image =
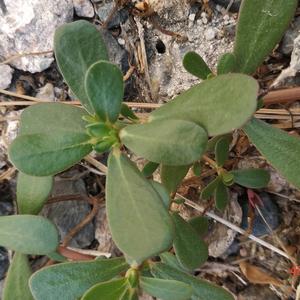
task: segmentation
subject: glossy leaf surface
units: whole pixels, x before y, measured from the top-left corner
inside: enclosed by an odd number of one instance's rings
[[[47,219],[39,216],[23,215],[15,215],[11,216],[4,216],[0,217],[0,245],[9,249],[26,254],[43,255],[55,251],[58,245],[59,240],[58,236],[58,232],[55,226]]]
[[[16,252],[13,257],[5,280],[3,294],[2,299],[5,300],[19,299],[26,300],[33,300],[31,292],[29,288],[29,282],[28,282],[32,272],[28,260],[27,255],[22,254]]]
[[[84,262],[73,262],[63,263],[51,266],[38,271],[33,275],[30,281],[30,288],[36,300],[56,300],[61,299],[62,294],[64,300],[70,300],[79,299],[84,294],[87,289],[100,282],[110,280],[122,272],[126,271],[128,267],[123,258],[117,258],[113,259],[99,259],[94,261]]]
[[[207,80],[199,84],[194,86],[160,108],[151,113],[149,119],[150,121],[170,119],[174,119],[187,120],[196,123],[206,129],[209,136],[213,136],[228,133],[237,128],[241,127],[249,120],[256,109],[257,105],[258,84],[254,79],[248,76],[240,74],[228,74],[218,76],[212,79]]]
[[[270,180],[270,175],[268,171],[263,169],[242,169],[238,170],[234,170],[230,172],[234,175],[234,182],[248,188],[263,188],[267,186]]]
[[[300,178],[299,174],[300,166],[300,142],[299,138],[288,135],[287,133],[279,129],[273,127],[262,121],[253,118],[243,129],[251,141],[272,166],[276,168],[289,182],[300,188]]]
[[[64,132],[54,132],[45,134],[41,133],[38,134],[22,135],[16,138],[10,146],[9,151],[9,157],[13,164],[22,172],[34,176],[47,176],[56,174],[67,169],[78,162],[92,150],[92,146],[90,143],[90,137],[84,133],[69,133],[65,135]]]
[[[32,176],[19,172],[17,182],[17,198],[18,210],[19,214],[32,214],[34,215],[39,213],[51,192],[53,184],[53,176],[40,177]]]
[[[199,159],[205,150],[207,142],[207,135],[204,129],[194,123],[180,120],[161,120],[144,124],[128,126],[121,130],[120,135],[120,139],[125,146],[138,155],[143,157],[153,162],[176,166],[179,165],[187,165]]]
[[[186,269],[191,270],[198,268],[202,264],[207,260],[208,256],[208,248],[204,241],[200,239],[197,233],[191,225],[182,218],[176,213],[172,213],[172,217],[175,227],[175,233],[173,245],[175,250],[176,256],[178,260]]]
[[[123,82],[123,76],[120,70],[116,65],[106,61],[100,61],[93,64],[88,70],[86,74],[85,81],[85,89],[91,105],[97,116],[104,122],[108,121],[113,123],[117,120],[121,110],[122,103],[124,91]]]
[[[157,278],[176,280],[192,285],[193,293],[192,298],[204,300],[234,300],[233,295],[224,289],[209,282],[205,280],[200,279],[162,263],[157,263],[153,265],[151,270],[152,274]]]
[[[74,94],[75,94],[89,113],[94,114],[93,108],[84,89],[84,82],[86,73],[89,67],[94,63],[100,60],[108,60],[108,56],[105,44],[101,35],[94,25],[84,20],[80,20],[75,22],[63,25],[56,30],[54,40],[54,48],[56,60],[61,73]]]
[[[193,75],[201,79],[205,80],[212,72],[203,59],[200,55],[195,52],[191,51],[191,52],[186,53],[183,59],[183,65],[186,70]]]
[[[141,277],[140,282],[141,288],[148,294],[154,297],[158,298],[162,300],[188,300],[192,294],[192,290],[191,286],[185,283],[179,281],[171,280],[167,280],[155,278],[145,277]]]
[[[234,53],[237,60],[238,67],[238,71],[249,74],[254,73],[280,40],[294,15],[298,1],[296,0],[243,0],[240,10],[236,36],[236,40],[234,49]]]
[[[113,238],[116,244],[125,254],[129,262],[133,264],[139,264],[144,260],[161,252],[169,248],[173,238],[173,227],[171,219],[160,197],[151,184],[141,173],[137,168],[126,156],[117,152],[110,155],[108,165],[108,171],[106,187],[106,205],[109,224]],[[114,185],[118,183],[118,188]]]

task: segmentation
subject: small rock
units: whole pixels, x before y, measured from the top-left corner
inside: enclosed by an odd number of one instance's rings
[[[86,201],[64,201],[46,205],[41,213],[54,222],[58,228],[62,240],[68,232],[83,220],[87,214],[91,211],[91,205]],[[75,195],[81,194],[86,196],[87,194],[84,182],[82,179],[75,179],[79,174],[76,170],[71,170],[70,172],[64,173],[60,176],[55,178],[54,188],[53,186],[52,196]],[[89,246],[94,239],[95,233],[95,225],[91,222],[83,228],[71,241],[70,246],[74,247],[83,248]]]
[[[294,46],[294,40],[299,36],[300,32],[300,17],[296,17],[294,21],[290,27],[286,32],[283,38],[280,48],[281,52],[286,55],[290,55],[292,53]]]
[[[123,9],[120,10],[116,12],[108,23],[107,26],[108,29],[112,29],[117,27],[121,24],[125,23],[129,16],[128,11],[129,10]],[[107,20],[110,15],[112,10],[113,10],[114,4],[115,3],[111,2],[106,4],[105,4],[99,8],[98,13],[98,15],[101,21],[104,22]]]
[[[279,225],[279,209],[275,202],[271,198],[269,194],[265,193],[260,193],[259,195],[263,203],[263,207],[259,206],[261,212],[267,222],[274,231]],[[255,214],[253,225],[253,229],[252,234],[258,237],[267,234],[271,234],[267,226],[260,215],[256,209]],[[247,198],[242,198],[240,202],[242,208],[243,214],[242,222],[241,227],[246,230],[248,226],[248,207],[249,203]]]
[[[73,7],[72,0],[16,0],[12,1],[6,1],[7,13],[4,15],[0,9],[0,57],[7,58],[17,53],[39,52],[53,49],[53,38],[55,29],[61,25],[72,20],[73,14]],[[10,64],[19,69],[33,73],[42,71],[49,67],[53,60],[52,53],[44,55],[26,56],[13,60]]]
[[[38,93],[36,95],[37,98],[41,99],[50,100],[54,101],[55,99],[54,87],[51,83],[47,83],[46,85],[39,89]]]
[[[0,75],[1,73],[0,80],[0,88],[3,89],[7,89],[10,85],[12,80],[12,76],[14,72],[13,67],[12,69],[9,65],[3,64],[1,65],[0,63]]]
[[[205,37],[207,41],[211,41],[211,40],[215,39],[216,35],[216,31],[212,28],[208,28],[205,32]]]
[[[234,0],[234,1],[231,6],[229,10],[232,12],[238,12],[239,8],[240,8],[241,0]],[[215,3],[220,5],[226,8],[227,8],[231,1],[232,0],[213,0],[214,3],[215,1]]]
[[[8,269],[9,265],[8,251],[5,248],[1,247],[0,248],[0,280],[2,280],[5,276]]]
[[[73,0],[73,3],[76,15],[80,17],[84,17],[91,18],[94,16],[94,9],[92,3],[88,0]]]
[[[248,287],[238,295],[238,300],[257,300],[261,299],[274,300],[279,300],[279,298],[270,290],[268,286],[252,285]]]

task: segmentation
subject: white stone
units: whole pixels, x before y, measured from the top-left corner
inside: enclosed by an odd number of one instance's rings
[[[5,89],[9,87],[11,83],[12,77],[14,70],[8,65],[5,64],[1,65],[0,63],[0,87],[1,89]]]
[[[94,15],[94,8],[92,4],[89,0],[73,0],[73,3],[76,15],[82,17],[92,18]]]
[[[119,45],[124,46],[125,44],[125,40],[122,38],[118,38],[118,41]]]
[[[196,14],[194,13],[189,15],[189,20],[193,22],[195,20]]]
[[[5,1],[7,10],[5,15],[0,9],[0,57],[4,59],[16,54],[47,51],[53,49],[53,38],[55,29],[61,25],[72,20],[73,14],[73,5],[72,0],[16,0],[12,1]],[[10,64],[19,69],[33,73],[42,71],[49,67],[53,60],[52,53],[45,55],[24,56],[13,61]]]
[[[54,101],[55,99],[54,87],[51,83],[47,83],[46,85],[39,89],[39,90],[36,96],[37,98],[46,100],[50,100]]]
[[[216,31],[212,28],[208,28],[205,32],[205,37],[207,41],[210,41],[214,39],[216,35]]]

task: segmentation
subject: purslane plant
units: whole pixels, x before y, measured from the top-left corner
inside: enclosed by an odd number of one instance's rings
[[[252,74],[278,42],[294,14],[297,4],[297,0],[243,0],[241,8],[234,52],[225,54],[219,61],[216,76],[207,66],[203,59],[195,52],[186,53],[183,63],[186,70],[204,80],[150,114],[147,120],[140,120],[123,102],[123,76],[118,67],[108,61],[108,55],[102,37],[95,27],[86,21],[79,21],[61,26],[55,33],[55,56],[64,79],[81,102],[83,108],[59,103],[38,104],[25,109],[21,116],[19,135],[10,146],[9,158],[19,171],[17,190],[18,216],[0,217],[0,244],[15,251],[5,284],[3,299],[70,300],[91,300],[138,299],[141,290],[159,299],[168,300],[202,299],[233,300],[233,295],[224,289],[194,276],[189,273],[205,262],[208,256],[207,246],[203,240],[203,235],[207,229],[207,220],[202,216],[186,221],[172,208],[172,196],[190,168],[197,174],[201,174],[201,158],[205,152],[214,152],[216,160],[211,162],[218,176],[201,191],[200,199],[208,199],[214,197],[217,209],[224,210],[229,199],[229,187],[235,183],[250,188],[262,188],[268,184],[269,174],[264,170],[255,169],[226,171],[224,165],[228,157],[231,134],[233,130],[242,128],[252,142],[271,164],[296,187],[300,188],[299,164],[300,140],[253,117],[258,105],[259,84],[247,74]],[[77,163],[93,150],[101,153],[110,151],[106,185],[106,206],[109,224],[114,242],[124,254],[124,258],[105,259],[101,258],[87,262],[64,262],[39,270],[32,275],[27,255],[46,255],[57,261],[65,261],[58,252],[59,240],[57,228],[45,218],[37,216],[51,191],[54,175],[67,169]],[[126,148],[149,161],[141,172],[127,156]],[[152,181],[151,174],[160,167],[161,183]],[[175,254],[168,252],[172,247]]]

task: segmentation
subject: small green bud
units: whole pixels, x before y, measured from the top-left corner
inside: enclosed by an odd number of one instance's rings
[[[222,178],[223,183],[227,186],[230,186],[234,184],[234,175],[230,172],[222,172],[221,176]]]
[[[110,150],[112,146],[115,142],[114,140],[108,139],[106,140],[104,140],[100,142],[95,145],[94,145],[93,149],[97,152],[102,153]]]

